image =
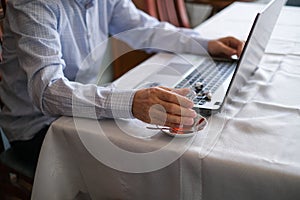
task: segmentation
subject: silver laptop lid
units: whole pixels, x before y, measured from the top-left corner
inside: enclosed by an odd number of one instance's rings
[[[270,38],[283,6],[286,2],[286,0],[271,0],[268,4],[262,11],[258,13],[256,17],[250,32],[246,41],[246,43],[240,59],[239,59],[236,70],[228,90],[227,95],[234,95],[238,89],[238,85],[245,84],[249,77],[254,74],[257,69],[265,51]]]

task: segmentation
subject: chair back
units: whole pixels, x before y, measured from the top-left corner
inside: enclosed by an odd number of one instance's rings
[[[144,0],[145,3],[143,10],[153,17],[155,17],[161,21],[165,21],[170,23],[178,27],[181,27],[190,28],[189,18],[188,17],[186,9],[184,0]]]

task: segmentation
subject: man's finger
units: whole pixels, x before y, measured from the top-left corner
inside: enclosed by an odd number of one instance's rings
[[[240,57],[242,51],[244,46],[244,42],[234,37],[227,37],[227,43],[229,43],[229,46],[235,49],[236,50],[236,54]]]
[[[237,54],[237,50],[231,47],[226,45],[227,44],[221,43],[220,46],[220,50],[222,53],[223,54],[227,56],[227,57],[231,57],[233,55]]]
[[[172,91],[180,95],[185,96],[189,94],[191,90],[190,88],[182,88],[178,89],[173,89]]]
[[[188,108],[193,108],[194,104],[192,101],[183,96],[177,94],[171,91],[167,91],[160,88],[156,88],[154,92],[157,93],[157,96],[160,100],[172,103],[177,104],[183,107]]]
[[[190,126],[193,125],[194,121],[194,118],[192,117],[184,117],[167,113],[160,111],[161,110],[152,109],[150,113],[149,113],[151,121],[150,123],[159,125],[168,126],[172,125],[173,127],[176,126],[178,126],[177,127],[182,125],[186,126]]]
[[[179,88],[173,89],[175,88],[169,88],[162,86],[158,87],[161,88],[165,90],[173,92],[180,95],[185,96],[189,94],[191,90],[190,88]]]
[[[175,115],[179,115],[185,117],[191,117],[193,118],[197,116],[197,114],[193,109],[189,108],[185,108],[180,106],[180,105],[172,103],[161,101],[161,103],[160,104],[167,113]]]

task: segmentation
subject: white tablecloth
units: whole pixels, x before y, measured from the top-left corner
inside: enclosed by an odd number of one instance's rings
[[[52,124],[46,136],[41,152],[34,183],[32,199],[139,199],[162,199],[166,200],[183,199],[204,199],[211,200],[226,199],[230,200],[251,199],[300,199],[300,21],[300,8],[285,7],[281,15],[259,69],[246,85],[241,85],[239,93],[231,97],[225,106],[227,112],[214,115],[209,118],[209,126],[202,133],[190,138],[172,138],[159,132],[146,129],[147,125],[137,120],[96,120],[62,117]],[[198,30],[203,34],[212,38],[233,35],[245,39],[256,13],[262,6],[254,4],[235,3],[216,16],[199,26]],[[141,66],[136,68],[117,81],[117,84],[130,85],[136,78],[148,70]],[[149,63],[163,63],[169,55],[165,54],[160,54],[147,61]]]

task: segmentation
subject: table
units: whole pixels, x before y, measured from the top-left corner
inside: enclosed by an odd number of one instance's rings
[[[259,69],[248,83],[241,86],[239,94],[230,98],[230,103],[225,105],[227,112],[214,115],[209,118],[209,126],[200,134],[191,138],[172,138],[159,132],[146,129],[147,125],[137,120],[96,120],[66,117],[61,117],[51,125],[42,147],[34,182],[32,199],[169,199],[201,199],[210,200],[227,199],[231,200],[264,199],[300,199],[300,63],[300,20],[300,8],[285,6],[275,29]],[[230,35],[245,39],[257,11],[263,8],[260,4],[234,3],[198,27],[197,30],[204,35],[213,38]],[[170,55],[162,53],[154,56],[145,63],[131,70],[114,83],[119,87],[127,88],[137,81],[136,76],[146,76],[145,70],[152,70],[146,66],[156,63],[164,64]]]
[[[237,0],[186,0],[184,1],[188,3],[197,4],[208,5],[212,7],[212,9],[211,13],[209,17],[210,17],[223,9],[233,3],[237,1]],[[253,0],[238,0],[240,2],[251,2],[255,0]]]

